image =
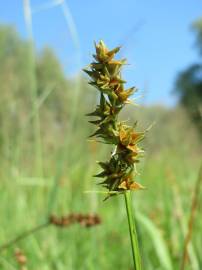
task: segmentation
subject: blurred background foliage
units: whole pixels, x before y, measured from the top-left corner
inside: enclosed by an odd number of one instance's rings
[[[1,62],[0,66],[1,94],[1,115],[0,113],[1,124],[0,141],[2,150],[9,155],[9,147],[16,143],[19,134],[24,130],[26,125],[31,125],[35,112],[32,111],[33,104],[32,95],[30,92],[30,84],[36,84],[36,91],[38,106],[40,109],[40,114],[41,130],[42,136],[51,147],[59,147],[68,133],[69,118],[71,118],[72,106],[72,101],[75,95],[75,85],[78,84],[76,79],[71,79],[66,76],[59,61],[51,48],[45,48],[36,55],[36,72],[34,76],[35,81],[33,83],[33,67],[30,55],[30,46],[28,42],[20,38],[15,29],[9,26],[0,26],[0,56]],[[181,139],[188,140],[194,136],[194,143],[197,143],[197,137],[201,135],[201,130],[196,135],[195,124],[201,128],[202,84],[202,75],[201,65],[200,61],[178,74],[176,84],[176,91],[179,96],[179,105],[173,108],[167,108],[162,105],[153,105],[142,108],[131,106],[124,113],[124,117],[127,117],[134,121],[138,118],[143,126],[155,122],[158,124],[153,127],[151,132],[156,134],[148,136],[148,140],[154,140],[150,143],[152,148],[160,151],[160,148],[165,148],[169,145],[176,142],[178,144]],[[74,127],[90,129],[90,125],[79,125],[80,121],[84,121],[84,115],[96,102],[96,95],[84,78],[79,78],[82,88],[80,91],[78,99],[79,110],[76,114],[77,121]],[[194,28],[197,34],[197,42],[199,49],[201,45],[202,25],[200,19],[194,24]],[[26,128],[27,135],[30,139],[34,130]],[[182,132],[186,129],[190,130],[187,132]],[[180,123],[183,128],[178,128]],[[176,116],[180,116],[181,122]],[[44,105],[39,105],[41,101]],[[60,138],[60,140],[55,140],[55,138]]]
[[[1,181],[0,188],[1,200],[0,243],[4,242],[19,232],[43,221],[49,213],[96,212],[102,217],[103,223],[100,227],[86,230],[75,227],[61,231],[50,228],[32,236],[18,245],[27,253],[29,269],[131,269],[131,258],[124,207],[121,196],[104,203],[102,201],[102,195],[94,193],[85,194],[84,191],[99,189],[92,175],[97,172],[95,161],[106,155],[108,149],[87,140],[87,136],[93,131],[85,116],[95,106],[97,98],[96,91],[87,84],[86,79],[79,75],[73,79],[66,76],[60,63],[52,49],[47,47],[33,56],[33,48],[31,43],[22,39],[12,26],[0,25],[0,80],[1,84],[0,113],[0,157],[1,167],[0,171]],[[156,105],[142,107],[130,105],[123,113],[122,117],[132,122],[138,120],[139,130],[155,122],[144,143],[146,154],[141,166],[140,182],[147,187],[146,191],[134,193],[134,206],[137,212],[137,219],[144,265],[144,269],[179,269],[180,262],[192,195],[200,164],[202,147],[201,140],[202,122],[201,118],[202,102],[202,64],[199,56],[199,61],[177,75],[175,90],[179,98],[179,104],[172,108]],[[202,266],[201,252],[202,244],[200,231],[202,227],[201,216],[197,214],[192,243],[189,250],[189,269],[200,270]],[[17,269],[13,257],[12,248],[0,256],[1,269]],[[199,19],[194,25],[198,49],[201,55],[202,33],[202,23]],[[202,205],[200,199],[200,210]]]
[[[202,134],[202,78],[202,64],[201,60],[202,48],[202,19],[198,19],[193,25],[193,28],[196,33],[196,45],[198,50],[200,54],[200,57],[198,63],[195,63],[183,71],[179,75],[176,82],[176,91],[179,96],[180,100],[180,102],[187,110],[187,111],[194,122],[197,126],[199,130],[199,133]]]

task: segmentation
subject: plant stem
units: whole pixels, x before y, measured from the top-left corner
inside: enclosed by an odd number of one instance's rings
[[[124,193],[125,199],[126,208],[128,221],[129,227],[130,236],[131,242],[132,252],[134,265],[134,269],[137,270],[141,270],[141,261],[138,244],[137,233],[136,231],[134,218],[132,213],[133,213],[132,209],[131,192],[130,190],[129,190]]]
[[[24,232],[16,237],[10,240],[4,244],[0,246],[0,252],[1,252],[13,245],[14,245],[18,242],[39,231],[40,230],[50,225],[51,225],[50,221],[45,222],[47,223],[41,224],[29,230]]]
[[[43,176],[43,158],[42,151],[41,132],[41,128],[40,119],[39,108],[37,107],[38,99],[38,95],[37,91],[38,87],[36,71],[36,60],[34,39],[33,34],[32,19],[31,0],[24,0],[24,9],[25,25],[26,25],[29,42],[29,58],[31,70],[30,79],[30,88],[32,96],[32,108],[34,112],[33,122],[34,130],[33,128],[34,140],[34,144],[36,172],[37,172],[39,176]]]
[[[189,218],[187,236],[186,234],[185,241],[183,251],[182,260],[180,269],[183,270],[185,269],[187,260],[188,260],[188,248],[191,241],[191,239],[193,231],[193,227],[195,219],[197,207],[198,207],[199,203],[200,188],[202,181],[202,165],[201,165],[198,178],[196,182],[192,200],[190,216]]]

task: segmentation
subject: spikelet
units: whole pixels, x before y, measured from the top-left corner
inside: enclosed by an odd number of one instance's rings
[[[84,70],[90,78],[89,84],[95,87],[99,91],[100,97],[99,103],[93,112],[88,114],[88,116],[97,118],[95,119],[88,121],[96,126],[96,130],[90,137],[96,138],[100,141],[107,144],[111,144],[115,146],[115,150],[108,162],[98,162],[103,171],[96,176],[104,179],[100,184],[108,189],[108,191],[124,192],[126,190],[135,190],[142,189],[145,188],[134,180],[137,173],[135,165],[139,160],[143,153],[143,151],[139,146],[139,142],[144,139],[145,133],[136,131],[136,125],[133,127],[127,125],[122,122],[118,121],[118,116],[120,112],[126,104],[131,103],[129,97],[135,93],[137,89],[133,87],[125,89],[126,80],[123,80],[121,72],[122,68],[126,63],[125,59],[118,60],[114,59],[115,55],[120,51],[120,46],[110,51],[106,46],[102,40],[97,44],[95,44],[96,54],[92,56],[96,59]]]

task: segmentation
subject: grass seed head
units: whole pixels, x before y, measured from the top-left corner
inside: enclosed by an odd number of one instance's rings
[[[139,159],[142,155],[143,151],[139,146],[139,142],[145,137],[145,132],[140,132],[136,131],[136,124],[132,127],[126,125],[118,120],[118,115],[125,105],[131,103],[130,98],[136,90],[135,86],[125,90],[125,85],[126,81],[122,79],[122,68],[126,63],[126,59],[116,60],[115,56],[119,51],[121,47],[116,47],[115,49],[109,50],[102,40],[99,43],[95,44],[96,54],[92,56],[96,59],[90,64],[88,69],[84,69],[90,78],[89,84],[95,87],[100,92],[100,101],[94,112],[88,114],[88,116],[95,117],[97,118],[89,121],[89,122],[95,125],[97,129],[90,137],[96,138],[104,143],[115,145],[115,149],[108,162],[98,162],[102,169],[102,172],[95,176],[105,179],[100,184],[105,187],[110,191],[119,191],[143,189],[143,186],[133,180],[137,174],[135,167],[135,164],[139,162]]]
[[[61,216],[59,217],[55,215],[51,215],[49,219],[50,223],[51,224],[55,226],[64,228],[74,224],[79,224],[84,227],[92,227],[100,224],[101,223],[101,219],[98,215],[94,214],[77,214],[73,213],[65,216]]]

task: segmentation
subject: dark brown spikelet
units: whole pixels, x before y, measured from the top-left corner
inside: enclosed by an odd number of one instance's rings
[[[145,132],[140,132],[136,130],[136,124],[132,127],[125,124],[124,122],[118,121],[118,115],[125,105],[131,102],[129,98],[136,90],[135,86],[125,90],[125,85],[126,81],[122,78],[122,68],[126,63],[125,59],[116,60],[114,57],[119,52],[120,47],[110,50],[106,46],[102,40],[97,44],[95,44],[96,54],[92,56],[96,59],[84,70],[90,78],[89,84],[95,87],[99,91],[100,99],[99,103],[94,111],[87,116],[97,117],[89,122],[96,126],[96,131],[89,137],[93,137],[104,143],[114,145],[115,149],[109,160],[105,162],[98,162],[103,171],[95,177],[99,177],[104,179],[100,184],[105,187],[111,192],[122,192],[126,190],[131,190],[144,189],[141,185],[134,180],[137,174],[136,165],[143,154],[143,150],[139,147],[139,143],[144,139]]]
[[[84,227],[92,227],[100,224],[101,223],[101,219],[98,215],[92,214],[75,214],[73,213],[68,215],[59,217],[54,215],[51,215],[50,218],[50,223],[53,225],[60,227],[67,227],[74,224],[79,224]]]

